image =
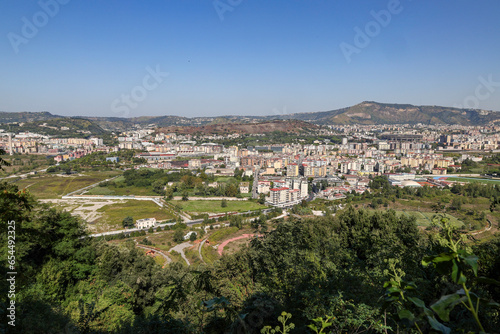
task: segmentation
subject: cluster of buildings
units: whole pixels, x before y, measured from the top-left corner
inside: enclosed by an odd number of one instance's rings
[[[253,184],[240,183],[240,193],[252,192],[254,199],[264,194],[267,204],[282,207],[294,205],[309,197],[312,187],[317,196],[329,199],[341,198],[348,192],[366,192],[371,177],[378,175],[406,175],[404,181],[390,176],[392,184],[406,186],[416,186],[415,175],[422,174],[444,175],[451,171],[460,170],[462,161],[469,159],[477,161],[482,158],[474,156],[474,152],[497,151],[500,144],[500,126],[481,127],[428,125],[362,125],[331,126],[325,135],[342,136],[342,143],[335,143],[326,139],[319,139],[310,144],[304,144],[298,140],[293,143],[264,145],[251,147],[242,145],[224,146],[216,141],[240,137],[240,134],[216,135],[181,135],[174,133],[160,133],[150,129],[142,129],[126,132],[117,137],[118,145],[112,147],[103,145],[102,139],[94,137],[86,138],[54,138],[33,133],[21,133],[15,135],[0,131],[0,146],[10,153],[21,153],[44,154],[51,156],[58,162],[75,159],[96,151],[112,152],[123,149],[136,149],[140,151],[135,157],[144,159],[141,167],[173,169],[203,170],[206,174],[216,176],[233,176],[237,168],[246,175],[253,176]],[[452,156],[449,152],[461,152]]]
[[[104,151],[108,152],[114,149],[103,145],[103,138],[91,137],[87,139],[83,138],[57,138],[30,132],[23,132],[16,134],[10,133],[0,130],[0,148],[4,149],[9,154],[37,154],[51,156],[58,162],[68,160],[79,158],[84,155],[97,151]]]

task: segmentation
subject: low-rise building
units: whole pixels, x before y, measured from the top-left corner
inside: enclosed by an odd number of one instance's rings
[[[249,182],[241,182],[239,186],[240,192],[240,193],[245,194],[249,193]]]
[[[155,227],[156,225],[156,219],[154,218],[143,218],[145,219],[140,219],[136,220],[136,227],[140,229],[148,229],[151,227]]]

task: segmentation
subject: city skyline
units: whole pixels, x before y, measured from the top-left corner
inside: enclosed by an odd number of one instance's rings
[[[202,2],[186,1],[169,2],[151,1],[147,7],[135,1],[78,3],[66,0],[43,0],[31,3],[4,2],[0,6],[1,32],[0,51],[2,55],[0,93],[0,110],[9,112],[28,111],[45,111],[64,116],[95,116],[128,117],[172,115],[185,116],[266,115],[333,110],[368,101],[500,110],[500,75],[496,65],[500,28],[494,21],[500,5],[492,1],[467,2],[459,1],[452,6],[424,1],[360,1],[355,4],[343,2],[293,2],[277,1],[272,3],[226,0]]]

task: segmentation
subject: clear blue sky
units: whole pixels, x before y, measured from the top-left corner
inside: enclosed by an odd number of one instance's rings
[[[116,116],[170,115],[193,116],[240,115],[264,115],[331,110],[356,104],[365,100],[384,102],[452,106],[462,104],[500,111],[500,1],[457,1],[401,0],[398,6],[392,1],[356,0],[221,0],[219,14],[212,0],[98,0],[62,0],[56,13],[44,14],[41,4],[47,3],[54,12],[53,1],[2,0],[0,6],[0,111],[47,111],[59,115]],[[379,24],[370,13],[392,9],[391,19]],[[148,77],[148,69],[153,70],[157,67],[169,75],[160,77],[161,84]],[[356,28],[370,31],[369,42],[356,40]],[[340,46],[348,44],[358,51],[346,58]],[[495,82],[485,87],[480,77]],[[122,96],[136,94],[127,103]],[[32,23],[38,31],[34,33],[28,28]]]

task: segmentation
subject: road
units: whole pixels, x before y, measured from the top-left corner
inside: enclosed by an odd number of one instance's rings
[[[258,191],[258,177],[260,172],[260,168],[255,169],[254,178],[252,189],[252,198],[255,199],[259,198]]]
[[[202,240],[199,245],[199,256],[202,262],[206,264],[206,263],[203,258],[201,252],[203,246],[207,239],[208,238],[206,238]]]
[[[82,192],[91,188],[95,187],[101,183],[110,181],[115,179],[119,177],[121,175],[117,176],[116,176],[110,179],[106,179],[90,185],[83,188],[81,188],[65,195],[66,196],[71,196],[76,193],[81,192]]]
[[[125,229],[93,234],[89,235],[89,237],[99,237],[106,236],[117,235],[122,233],[127,234],[134,232],[146,231],[146,229],[133,228],[131,229]],[[191,225],[201,224],[203,221],[203,219],[196,219],[194,220],[190,220],[183,222],[188,226],[193,226]],[[163,224],[159,224],[155,226],[155,230],[160,227],[163,228],[163,227],[168,225],[169,226],[175,225],[175,223],[165,223]],[[264,209],[260,212],[266,214],[272,211],[272,209]],[[257,210],[254,211],[250,211],[238,213],[236,214],[240,215],[259,211]],[[217,220],[218,222],[219,218],[215,218],[216,222]],[[226,217],[221,217],[221,218],[225,218]]]
[[[131,228],[133,229],[125,229],[113,231],[98,233],[89,235],[89,237],[98,237],[116,235],[124,233],[125,234],[129,234],[133,232],[147,231],[146,230],[148,229]],[[192,220],[185,223],[187,226],[191,226],[197,224],[203,223],[203,219],[198,219],[196,220]],[[155,226],[155,230],[159,228],[160,227],[162,228],[166,226],[171,226],[177,224],[175,223],[164,223],[162,224],[158,224]]]
[[[178,252],[185,261],[189,267],[190,263],[184,253],[184,249],[189,247],[192,246],[191,243],[187,242],[184,242],[184,243],[177,245],[170,249],[169,252],[174,251]]]
[[[27,172],[29,173],[21,174],[14,174],[0,179],[1,180],[12,178],[18,178],[16,177],[25,178],[32,172]],[[44,172],[48,169],[46,168],[44,169],[38,170],[36,171],[37,173],[42,172]]]

